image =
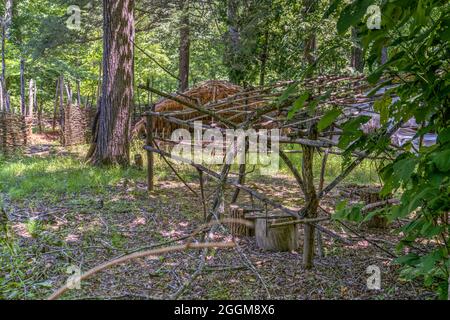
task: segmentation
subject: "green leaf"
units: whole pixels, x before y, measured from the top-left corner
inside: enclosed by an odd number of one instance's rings
[[[348,121],[342,126],[343,132],[339,140],[338,146],[343,149],[347,148],[351,143],[362,136],[361,125],[365,123],[371,119],[371,117],[367,116],[359,116],[355,118]]]
[[[362,19],[366,13],[367,9],[375,0],[360,0],[358,1],[354,1],[350,4],[345,7],[342,12],[338,20],[337,25],[337,29],[339,34],[344,34],[348,29],[351,26],[358,24]]]
[[[414,17],[415,17],[416,21],[417,24],[421,25],[425,24],[426,20],[426,12],[424,0],[419,0],[418,3]]]
[[[340,201],[336,206],[336,211],[340,211],[344,209],[345,209],[346,205],[347,207],[348,201],[346,200],[342,200],[344,201]]]
[[[298,84],[296,83],[294,84],[290,84],[278,99],[277,101],[278,105],[280,105],[286,101],[290,96],[291,95],[297,90]]]
[[[394,263],[410,265],[411,266],[417,265],[420,261],[420,259],[418,255],[414,253],[409,253],[409,254],[402,256],[394,260]]]
[[[288,113],[287,118],[288,120],[292,119],[296,112],[302,108],[303,108],[304,104],[308,99],[309,98],[309,94],[308,92],[304,92],[293,104]]]
[[[443,22],[441,29],[439,33],[440,37],[443,41],[450,41],[450,18]]]
[[[328,127],[341,115],[342,111],[339,109],[335,108],[335,109],[329,111],[322,117],[317,125],[317,129],[320,131],[322,131]]]
[[[342,2],[342,0],[334,0],[329,6],[325,12],[323,16],[323,19],[326,19],[336,11],[339,6]]]
[[[438,137],[438,141],[443,144],[450,141],[450,127],[444,129],[440,132],[439,133]]]
[[[446,149],[448,150],[445,150],[436,154],[433,158],[433,162],[440,171],[445,172],[449,171],[450,169],[450,149]]]
[[[396,162],[393,167],[393,173],[395,177],[402,181],[406,181],[410,179],[410,178],[413,173],[417,163],[417,159],[415,158],[407,158]]]
[[[386,93],[381,100],[379,100],[375,101],[374,106],[375,111],[379,112],[380,114],[380,121],[381,125],[383,125],[388,121],[389,117],[389,106],[390,106],[392,102],[392,98],[391,98],[389,93]]]

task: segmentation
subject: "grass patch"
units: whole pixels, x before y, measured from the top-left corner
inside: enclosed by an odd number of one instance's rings
[[[0,159],[0,191],[8,194],[11,199],[17,201],[34,197],[38,197],[56,201],[60,200],[62,197],[87,192],[94,194],[101,194],[106,192],[105,188],[116,185],[122,179],[131,179],[135,180],[145,178],[145,173],[132,167],[128,168],[123,168],[118,166],[108,167],[95,167],[88,164],[73,156],[50,156],[45,158],[39,157],[26,157],[10,159]]]

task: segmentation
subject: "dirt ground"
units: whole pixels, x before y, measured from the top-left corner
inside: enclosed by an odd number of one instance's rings
[[[83,282],[80,289],[67,292],[62,298],[83,299],[164,299],[168,298],[201,299],[418,299],[433,298],[433,294],[422,286],[421,282],[400,281],[398,269],[389,255],[367,241],[373,242],[393,253],[398,236],[396,232],[397,222],[385,229],[368,229],[364,226],[351,225],[365,235],[365,239],[359,238],[335,222],[329,221],[322,225],[352,242],[348,245],[323,233],[324,257],[315,257],[313,270],[305,270],[302,264],[302,228],[300,227],[300,247],[297,251],[279,253],[265,252],[258,248],[253,237],[238,238],[239,249],[212,250],[207,253],[203,270],[189,286],[184,286],[200,266],[202,251],[186,251],[155,257],[137,259],[106,270]],[[101,263],[139,250],[183,243],[175,240],[188,236],[202,223],[203,214],[201,202],[173,174],[169,173],[158,181],[154,192],[149,196],[146,191],[145,178],[135,181],[125,179],[114,186],[107,186],[106,192],[100,197],[87,192],[66,195],[57,203],[49,203],[45,200],[32,199],[32,205],[25,199],[21,202],[8,201],[8,194],[3,195],[13,233],[21,253],[20,274],[11,275],[11,280],[19,283],[20,298],[43,299],[68,280],[68,267],[80,267],[83,272]],[[279,175],[249,181],[251,185],[292,207],[301,207],[301,192],[292,177]],[[74,156],[52,143],[44,143],[40,140],[28,151],[34,156],[55,153],[68,157]],[[381,290],[370,290],[367,286],[369,265],[379,267],[381,274]],[[321,202],[321,206],[332,211],[336,202],[343,199],[339,187]],[[38,236],[33,235],[26,223],[33,217],[43,225]],[[206,195],[212,194],[216,184],[209,180],[206,185]],[[241,194],[238,203],[249,204],[249,198]],[[214,238],[229,240],[229,236],[218,232]],[[199,192],[198,184],[193,181],[189,184]],[[227,199],[231,197],[233,189],[227,189]],[[185,287],[183,294],[178,291]]]

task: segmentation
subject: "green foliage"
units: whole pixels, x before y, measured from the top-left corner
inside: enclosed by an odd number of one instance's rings
[[[326,113],[320,120],[317,125],[317,129],[320,131],[322,131],[327,128],[340,116],[342,112],[340,109],[334,108]]]
[[[367,9],[371,4],[375,2],[375,0],[361,0],[359,1],[354,1],[350,4],[345,7],[341,13],[337,22],[337,27],[338,33],[342,34],[346,32],[350,27],[350,26],[358,24],[363,17],[366,13]]]
[[[382,131],[394,122],[406,121],[413,117],[423,126],[415,137],[419,138],[428,133],[436,133],[438,137],[437,144],[430,147],[423,147],[411,153],[411,142],[404,147],[404,151],[391,163],[382,168],[381,173],[384,184],[383,193],[387,194],[396,191],[401,193],[401,203],[390,210],[387,215],[389,219],[408,217],[413,220],[401,229],[404,236],[398,247],[400,253],[407,246],[413,251],[395,261],[404,266],[402,276],[408,279],[423,277],[425,284],[434,287],[441,298],[446,298],[449,274],[449,242],[450,181],[448,172],[450,171],[449,107],[450,78],[448,73],[450,54],[449,41],[449,22],[450,6],[448,1],[431,0],[427,1],[418,0],[398,1],[384,1],[381,6],[382,21],[380,30],[372,30],[360,25],[361,15],[371,1],[354,1],[343,9],[338,24],[338,31],[343,32],[351,25],[359,27],[369,66],[372,72],[368,80],[375,84],[382,78],[391,79],[382,83],[383,87],[390,83],[396,85],[374,106],[381,115]],[[367,150],[377,149],[376,140],[370,139],[358,133],[346,137],[340,145],[344,147],[354,140],[354,144]],[[426,253],[416,251],[413,244],[424,240],[431,241],[435,245]],[[382,47],[388,48],[390,59],[383,65],[379,64]],[[391,104],[390,94],[400,97],[398,102]],[[352,123],[344,125],[355,129],[357,124]],[[357,14],[358,19],[350,15],[351,11]],[[347,215],[350,219],[355,216]]]
[[[292,119],[296,112],[300,110],[304,105],[307,100],[308,100],[309,96],[310,96],[308,92],[303,92],[305,93],[301,94],[299,98],[294,102],[292,106],[288,112],[287,118],[288,120]]]

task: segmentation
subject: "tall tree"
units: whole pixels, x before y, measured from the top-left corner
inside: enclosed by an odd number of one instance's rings
[[[180,78],[179,88],[180,92],[185,91],[189,86],[189,75],[190,53],[190,32],[189,9],[189,0],[181,0],[181,9],[180,26],[179,30],[180,34],[179,60],[179,80]]]
[[[265,32],[264,31],[262,50],[260,56],[260,72],[259,83],[260,87],[265,85],[266,71],[268,57],[269,41],[269,28],[268,26]]]
[[[356,71],[363,72],[364,68],[364,60],[363,51],[361,47],[360,41],[358,37],[357,29],[354,26],[351,30],[353,46],[352,45],[351,56],[351,64],[350,62],[351,67],[355,69]]]
[[[302,173],[305,185],[306,213],[306,217],[311,218],[315,218],[317,215],[318,204],[319,204],[313,178],[314,147],[304,145],[306,146],[302,146],[303,153],[302,166]],[[308,269],[313,267],[315,233],[315,226],[311,224],[304,224],[304,235],[303,258],[304,267]],[[304,59],[306,60],[308,67],[312,65],[316,62],[315,54],[316,48],[316,36],[315,31],[311,30],[304,42]],[[304,0],[304,10],[305,18],[309,15],[314,13],[317,8],[318,0]],[[312,122],[309,126],[308,139],[317,139],[317,132],[316,123]],[[308,71],[307,77],[312,76],[312,71]]]
[[[316,62],[315,61],[316,41],[316,35],[315,33],[312,29],[308,34],[308,35],[304,42],[304,57],[306,61],[309,65],[311,65]],[[312,14],[316,11],[318,2],[318,0],[304,0],[304,10],[303,10],[305,17]]]
[[[239,27],[238,20],[238,16],[239,0],[227,0],[227,23],[228,29],[226,38],[227,46],[226,58],[226,62],[229,66],[229,78],[231,82],[239,84],[242,80],[243,76],[242,75],[241,65],[239,59],[241,48],[241,43]]]
[[[25,91],[25,60],[22,56],[20,59],[20,97],[21,111],[22,115],[25,115],[26,113]]]
[[[134,0],[119,0],[113,1],[103,0],[103,73],[102,92],[94,142],[89,155],[92,163],[97,164],[114,164],[129,165],[129,142],[130,116],[133,100],[133,78],[134,38],[135,34],[134,23]]]
[[[2,19],[1,24],[1,59],[2,69],[0,83],[0,87],[2,99],[0,109],[10,110],[10,108],[7,97],[8,94],[6,86],[6,74],[5,51],[5,41],[10,35],[10,29],[12,21],[13,11],[13,0],[5,0],[5,13]]]

